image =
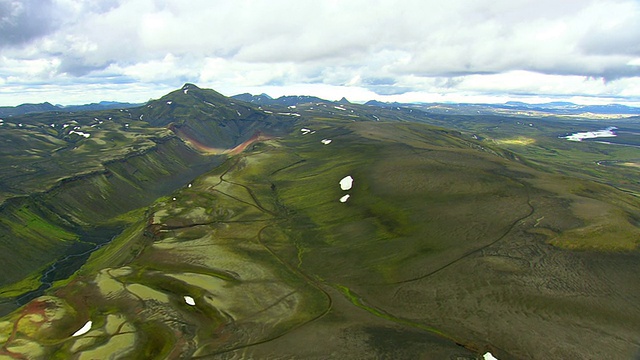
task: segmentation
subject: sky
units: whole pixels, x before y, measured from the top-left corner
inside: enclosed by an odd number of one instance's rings
[[[332,101],[343,97],[356,102],[371,100],[413,102],[472,102],[499,103],[512,100],[529,102],[568,101],[583,104],[619,103],[640,107],[640,0],[300,0],[0,0],[0,107],[28,103],[81,104],[104,100],[138,102],[160,97],[188,82],[229,95],[248,92],[255,94],[266,93],[274,97],[285,95],[316,95]]]

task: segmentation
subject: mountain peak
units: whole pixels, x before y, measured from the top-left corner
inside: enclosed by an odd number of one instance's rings
[[[190,83],[186,83],[182,86],[182,90],[195,89],[199,89],[199,87],[194,84]]]
[[[339,104],[343,104],[348,105],[346,104],[350,104],[352,103],[345,98],[347,97],[342,97],[338,102]]]

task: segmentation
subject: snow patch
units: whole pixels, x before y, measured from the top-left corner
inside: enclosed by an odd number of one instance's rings
[[[344,107],[334,106],[335,109],[345,111],[348,109],[342,108]]]
[[[69,135],[74,133],[78,135],[82,136],[89,139],[90,135],[89,133],[85,133],[80,131],[78,131],[73,130],[69,132]]]
[[[338,200],[342,203],[348,202],[347,201],[350,197],[350,195],[348,194],[343,196]]]
[[[342,190],[346,191],[351,189],[353,184],[353,179],[351,176],[347,176],[340,180],[340,186]]]
[[[313,132],[312,131],[311,129],[303,128],[299,131],[301,131],[303,135],[306,135]]]
[[[237,110],[236,111],[236,112],[238,116],[242,116],[240,112]]]
[[[333,141],[330,139],[325,139],[321,140],[321,143],[325,145],[327,145],[331,143]]]
[[[166,103],[167,105],[171,105],[172,103],[172,101],[167,101]]]
[[[75,337],[83,335],[90,331],[92,326],[92,321],[87,321],[84,326],[77,331],[73,334],[72,333],[72,337]]]
[[[296,116],[298,117],[301,116],[300,114],[296,113],[278,113],[278,115]]]
[[[189,185],[188,183],[188,188],[191,188],[192,186],[191,182]]]
[[[184,89],[183,92],[185,95],[188,94],[188,89]]]
[[[185,303],[186,303],[191,306],[195,306],[195,300],[190,296],[183,296]]]
[[[271,111],[264,110],[265,113],[269,114],[273,114],[273,112]]]
[[[483,355],[483,360],[499,360],[493,356],[491,352],[488,352]]]

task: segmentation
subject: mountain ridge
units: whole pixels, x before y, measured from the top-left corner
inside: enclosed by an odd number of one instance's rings
[[[107,101],[101,101],[97,103],[93,103],[77,105],[53,105],[49,102],[37,103],[27,103],[14,106],[0,106],[0,117],[5,117],[22,115],[35,113],[59,111],[60,112],[95,111],[113,109],[122,109],[140,106],[142,104],[125,102]]]
[[[297,118],[266,113],[246,104],[236,101],[210,89],[201,89],[191,83],[143,105],[126,109],[85,110],[76,112],[62,111],[46,111],[12,116],[0,122],[0,130],[5,141],[0,146],[0,249],[5,264],[11,264],[0,281],[0,286],[19,280],[30,272],[64,253],[75,241],[61,242],[52,236],[63,230],[47,233],[20,230],[30,222],[54,229],[81,229],[112,220],[123,213],[148,204],[159,196],[166,195],[206,171],[218,165],[227,150],[240,149],[266,136],[276,136],[290,130]],[[25,244],[33,244],[28,252],[10,251],[11,240],[20,237]],[[26,207],[50,209],[46,219],[36,214],[25,218]],[[39,260],[35,263],[23,260],[30,256]]]
[[[529,103],[521,101],[508,101],[504,103],[425,102],[388,102],[377,100],[368,100],[364,105],[383,107],[417,107],[428,108],[432,111],[439,112],[435,108],[449,109],[449,111],[467,111],[472,108],[487,111],[499,110],[510,111],[538,111],[547,112],[558,115],[578,115],[587,113],[602,114],[640,115],[640,107],[636,107],[613,103],[602,105],[584,105],[563,101],[557,101],[542,103]],[[203,91],[193,83],[185,83],[182,87],[163,96],[159,99],[152,99],[145,103],[137,103],[106,101],[102,101],[95,103],[75,105],[53,105],[49,102],[37,103],[27,103],[14,106],[0,106],[0,117],[4,117],[43,112],[58,111],[62,112],[93,111],[112,109],[124,109],[140,107],[166,98],[171,95],[191,88],[195,91]],[[212,89],[207,89],[210,95],[220,98],[226,98],[238,100],[260,106],[281,106],[286,107],[314,103],[334,103],[346,105],[353,104],[344,97],[337,101],[326,100],[316,96],[302,95],[288,95],[274,98],[264,93],[257,95],[243,93],[227,97]]]

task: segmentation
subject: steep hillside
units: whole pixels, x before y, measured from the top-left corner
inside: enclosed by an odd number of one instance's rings
[[[241,102],[236,102],[210,89],[201,89],[192,84],[185,84],[181,89],[170,93],[157,100],[150,101],[146,106],[131,110],[135,117],[155,127],[167,127],[183,139],[199,147],[218,149],[224,149],[231,148],[249,139],[256,134],[262,132],[275,137],[289,130],[297,117],[270,114]]]
[[[239,146],[243,147],[260,136],[276,136],[292,126],[293,117],[268,115],[245,105],[239,105],[212,90],[203,90],[187,83],[183,88],[139,108],[69,113],[52,112],[12,117],[2,122],[0,133],[5,140],[0,148],[0,199],[4,202],[0,209],[0,259],[7,267],[0,278],[0,286],[18,282],[43,269],[74,247],[77,241],[83,241],[78,234],[94,227],[112,223],[119,215],[149,204],[158,197],[168,194],[223,161],[223,153]],[[38,287],[32,278],[22,289]]]

